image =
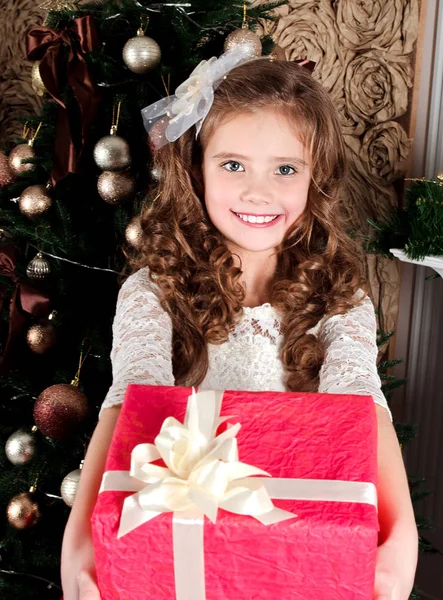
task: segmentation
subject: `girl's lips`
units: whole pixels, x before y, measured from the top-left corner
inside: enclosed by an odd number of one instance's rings
[[[231,211],[235,218],[243,224],[243,225],[255,228],[265,228],[270,227],[280,222],[283,217],[283,215],[278,215],[277,218],[272,221],[265,223],[267,222],[261,223],[252,223],[244,221],[241,217],[238,216],[235,212]]]

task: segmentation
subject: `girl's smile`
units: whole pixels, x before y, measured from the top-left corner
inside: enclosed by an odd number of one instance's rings
[[[257,228],[265,228],[274,226],[277,222],[283,215],[271,215],[238,213],[234,211],[231,212],[236,216],[241,223],[247,226]]]

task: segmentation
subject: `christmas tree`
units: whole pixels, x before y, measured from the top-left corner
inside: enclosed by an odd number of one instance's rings
[[[111,328],[119,286],[125,274],[127,254],[136,250],[139,233],[138,215],[143,203],[152,201],[149,189],[159,175],[150,167],[155,144],[155,132],[148,138],[142,122],[141,109],[173,91],[200,61],[222,53],[230,45],[247,44],[255,54],[280,52],[270,36],[258,37],[253,30],[259,19],[275,19],[270,11],[285,2],[275,2],[254,7],[224,1],[200,0],[190,3],[141,3],[136,0],[112,0],[88,4],[45,2],[41,7],[49,9],[44,26],[31,28],[27,40],[28,58],[33,61],[33,89],[46,97],[41,112],[23,123],[23,135],[7,155],[0,153],[0,277],[2,308],[0,335],[0,500],[2,515],[0,538],[0,596],[6,600],[60,598],[59,559],[63,532],[80,474],[80,467],[100,406],[111,383]]]
[[[378,222],[368,221],[373,230],[373,235],[366,247],[369,252],[380,253],[392,258],[394,257],[390,250],[396,248],[404,250],[406,256],[413,260],[420,260],[428,256],[443,256],[443,173],[439,173],[435,179],[418,178],[411,180],[411,185],[406,189],[404,205],[393,211],[386,217]]]

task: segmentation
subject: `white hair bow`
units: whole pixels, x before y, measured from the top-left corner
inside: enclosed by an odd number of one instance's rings
[[[196,138],[201,128],[202,124],[212,105],[214,97],[214,91],[225,77],[227,73],[240,64],[255,59],[242,49],[235,49],[223,54],[219,58],[213,57],[208,60],[201,61],[191,74],[189,78],[177,88],[174,95],[166,97],[142,109],[142,115],[145,129],[149,132],[159,119],[165,114],[167,126],[156,132],[155,145],[156,149],[170,142],[176,141],[183,133],[193,125],[196,125]]]

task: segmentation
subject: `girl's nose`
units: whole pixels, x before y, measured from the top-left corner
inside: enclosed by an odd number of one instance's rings
[[[254,183],[250,182],[250,183],[245,185],[245,187],[240,195],[240,200],[246,203],[260,205],[266,205],[272,203],[272,194],[264,182],[258,182]]]

